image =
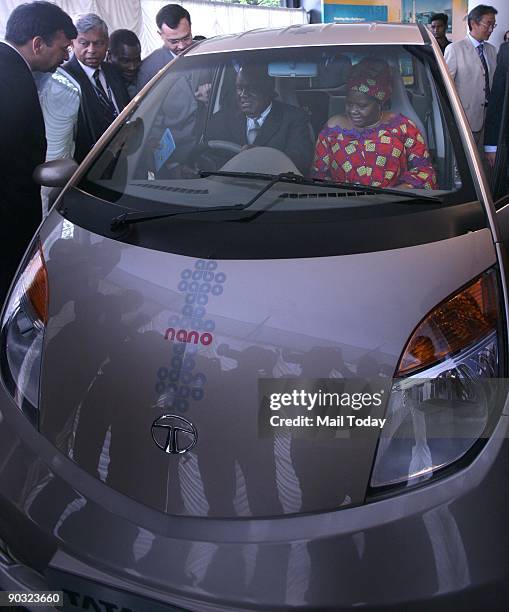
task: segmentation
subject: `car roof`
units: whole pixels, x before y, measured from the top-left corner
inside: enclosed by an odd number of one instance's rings
[[[417,24],[382,23],[376,22],[365,22],[352,24],[331,24],[295,25],[283,28],[268,28],[251,30],[238,34],[220,36],[205,40],[189,50],[187,55],[256,49],[333,45],[378,45],[397,44],[420,45],[424,44],[423,35]]]

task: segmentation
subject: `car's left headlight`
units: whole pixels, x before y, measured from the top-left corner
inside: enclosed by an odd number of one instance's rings
[[[40,379],[42,348],[48,313],[48,274],[40,242],[37,240],[26,257],[8,298],[1,324],[0,364],[2,379],[17,405],[33,423],[37,425],[38,415]]]
[[[391,391],[386,413],[387,421],[381,432],[371,479],[372,492],[420,483],[453,464],[458,465],[478,443],[489,436],[491,423],[498,415],[504,387],[501,371],[499,342],[501,317],[499,307],[496,270],[490,270],[433,309],[412,334],[402,355]]]

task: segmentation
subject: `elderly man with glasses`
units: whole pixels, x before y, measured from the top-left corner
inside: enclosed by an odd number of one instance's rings
[[[487,42],[496,25],[496,17],[497,11],[494,7],[481,4],[472,9],[468,15],[468,23],[469,31],[464,39],[448,45],[445,51],[445,61],[454,80],[477,146],[482,153],[484,127],[487,104],[493,80],[496,64],[496,48]]]

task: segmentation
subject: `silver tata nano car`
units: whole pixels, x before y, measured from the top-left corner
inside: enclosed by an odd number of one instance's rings
[[[37,233],[14,280],[1,318],[0,458],[0,581],[4,590],[21,592],[13,602],[27,608],[42,591],[63,591],[65,610],[132,611],[344,610],[353,608],[409,611],[507,609],[509,566],[509,461],[504,383],[507,367],[506,255],[507,197],[494,200],[439,48],[424,28],[412,25],[354,24],[263,30],[203,41],[163,69],[120,116],[70,180]],[[64,181],[66,165],[56,162],[41,170],[42,182]]]

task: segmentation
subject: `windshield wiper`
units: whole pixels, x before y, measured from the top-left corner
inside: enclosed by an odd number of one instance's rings
[[[124,226],[152,220],[186,215],[216,211],[228,211],[243,210],[244,205],[240,204],[235,205],[212,207],[192,208],[188,210],[172,212],[163,212],[165,211],[149,213],[139,211],[122,213],[111,220],[111,230],[117,230]]]
[[[363,186],[355,183],[339,182],[323,179],[307,177],[290,172],[275,174],[248,172],[209,171],[200,171],[200,177],[205,178],[209,176],[214,176],[246,179],[251,180],[265,180],[269,182],[246,203],[224,206],[195,208],[173,212],[162,212],[147,213],[139,211],[122,213],[111,220],[111,230],[117,230],[124,226],[152,220],[210,212],[227,211],[239,211],[247,209],[254,204],[257,200],[277,183],[285,183],[301,185],[315,185],[326,188],[343,189],[349,190],[355,193],[393,195],[406,199],[428,202],[442,203],[440,198],[426,194],[422,195],[398,190],[372,186]],[[268,207],[240,220],[250,221],[271,208],[275,202]]]
[[[258,179],[267,180],[271,181],[277,178],[277,182],[292,183],[302,185],[313,185],[330,188],[345,189],[366,194],[376,194],[395,195],[407,198],[442,203],[442,200],[436,196],[425,194],[417,194],[410,191],[376,186],[367,186],[356,183],[334,181],[330,180],[311,177],[305,177],[292,172],[277,174],[279,175],[249,172],[206,171],[200,171],[200,177],[217,176],[221,176],[237,178]]]
[[[111,220],[111,230],[117,230],[124,226],[151,220],[187,215],[210,212],[243,210],[249,207],[277,182],[281,182],[300,183],[301,176],[293,173],[282,173],[277,175],[253,173],[204,172],[200,172],[200,176],[205,177],[210,175],[229,176],[240,176],[244,178],[261,180],[267,180],[270,182],[250,200],[247,203],[223,206],[195,208],[173,212],[159,212],[147,213],[139,211],[122,213]]]

